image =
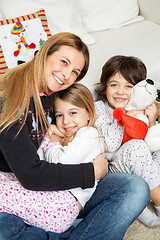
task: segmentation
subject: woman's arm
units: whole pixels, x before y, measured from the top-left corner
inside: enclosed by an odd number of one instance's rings
[[[29,135],[28,129],[26,124],[16,138],[15,136],[18,131],[19,127],[18,123],[3,132],[0,136],[0,149],[6,161],[10,168],[11,172],[13,172],[24,187],[31,190],[39,190],[43,191],[45,190],[49,191],[58,190],[62,190],[79,187],[85,188],[89,188],[94,186],[95,177],[94,172],[94,167],[92,163],[88,163],[72,165],[64,165],[59,163],[57,164],[51,164],[45,161],[41,161],[37,153],[37,150],[32,141]]]
[[[105,151],[103,139],[100,137],[98,132],[96,128],[90,127],[84,127],[79,130],[76,134],[76,135],[72,141],[68,143],[68,146],[62,146],[59,141],[51,142],[50,141],[50,140],[46,138],[42,143],[42,144],[39,149],[43,148],[44,156],[45,160],[51,163],[52,162],[56,163],[69,164],[67,163],[74,164],[83,163],[87,162],[91,162],[99,155]],[[96,161],[95,159],[94,163],[95,167],[95,172],[102,172],[101,175],[99,173],[96,177],[99,175],[99,179],[103,177],[106,173],[108,169],[107,161],[104,156],[102,160]],[[101,167],[103,169],[103,173],[101,169]]]

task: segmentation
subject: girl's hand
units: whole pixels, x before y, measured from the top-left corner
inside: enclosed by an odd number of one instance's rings
[[[147,117],[149,121],[149,127],[150,127],[156,124],[157,113],[158,111],[155,103],[153,103],[145,109],[145,114]]]
[[[137,114],[144,114],[144,110],[129,110],[126,114],[133,117]]]
[[[57,135],[54,135],[54,134],[50,136],[51,143],[52,142],[57,142],[61,143],[63,139],[63,138]]]
[[[108,171],[108,162],[106,157],[106,153],[104,153],[100,155],[95,158],[93,162],[95,175],[95,180],[98,180],[104,177]]]
[[[45,137],[50,138],[51,138],[52,135],[56,135],[62,138],[66,136],[61,132],[59,131],[56,125],[52,124],[51,124],[48,129],[46,134]]]

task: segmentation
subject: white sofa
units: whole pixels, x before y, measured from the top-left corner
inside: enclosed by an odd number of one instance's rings
[[[95,98],[97,97],[94,90],[96,85],[99,81],[102,66],[111,56],[119,54],[134,56],[139,58],[146,64],[148,72],[148,77],[153,79],[156,83],[158,89],[160,89],[160,6],[160,0],[85,0],[4,0],[0,0],[0,16],[1,20],[13,18],[27,14],[34,13],[42,8],[45,9],[49,27],[52,34],[62,31],[70,31],[80,36],[88,45],[90,52],[90,65],[88,73],[81,82],[87,86],[92,92]],[[129,228],[124,238],[126,240],[156,240],[160,239],[160,228],[151,229],[145,226],[136,220]],[[4,22],[3,20],[0,25],[0,46],[2,46],[2,51],[4,56],[5,48],[3,45],[5,39],[9,39],[7,33],[4,34],[3,26]],[[13,54],[7,52],[6,57],[12,58]],[[7,51],[9,51],[11,44],[7,44]],[[28,37],[28,41],[33,39],[29,36]],[[0,50],[0,58],[2,54]],[[34,38],[33,34],[30,35],[35,39]],[[3,67],[2,61],[0,63]],[[11,21],[9,24],[13,24]]]
[[[135,56],[139,58],[146,64],[148,72],[148,77],[152,79],[156,82],[158,88],[160,88],[160,0],[138,0],[140,10],[139,14],[143,13],[144,19],[141,21],[130,24],[119,28],[109,29],[101,31],[97,31],[89,33],[95,38],[97,44],[89,45],[91,56],[91,62],[89,71],[87,75],[82,82],[88,86],[94,93],[95,83],[99,82],[102,67],[106,60],[112,56],[118,54]]]
[[[82,83],[88,86],[96,98],[94,90],[96,85],[99,81],[102,67],[106,60],[115,54],[132,55],[138,57],[146,64],[148,71],[148,77],[156,81],[157,88],[160,88],[160,24],[160,0],[154,0],[90,0],[33,0],[0,0],[0,15],[1,19],[8,19],[32,13],[42,8],[45,10],[50,30],[52,34],[61,31],[69,31],[77,34],[87,43],[90,51],[90,68]],[[0,46],[1,44],[4,30],[0,31]],[[12,45],[8,43],[7,50],[10,46]],[[8,59],[11,59],[10,54]]]

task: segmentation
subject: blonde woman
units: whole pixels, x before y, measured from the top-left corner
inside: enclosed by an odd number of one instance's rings
[[[18,66],[10,70],[0,78],[0,96],[1,108],[0,131],[0,169],[2,172],[2,181],[9,181],[12,172],[24,188],[34,191],[52,191],[65,190],[80,187],[84,189],[93,187],[96,180],[103,178],[98,184],[96,189],[91,198],[80,212],[80,215],[83,219],[75,228],[71,227],[65,233],[59,234],[51,232],[46,232],[39,228],[33,227],[27,224],[20,218],[14,215],[3,212],[0,213],[0,239],[19,239],[23,240],[56,239],[100,239],[122,239],[128,227],[140,213],[149,201],[149,193],[148,186],[142,179],[132,175],[116,174],[109,174],[105,175],[107,171],[107,162],[104,154],[100,155],[93,161],[88,163],[74,164],[56,164],[40,160],[37,150],[44,136],[49,123],[54,123],[54,119],[50,111],[51,106],[52,92],[57,92],[67,88],[84,77],[88,69],[89,63],[89,55],[87,46],[83,43],[79,37],[69,33],[59,33],[49,38],[42,46],[32,61]],[[54,134],[64,137],[63,135],[54,125]],[[7,172],[4,178],[4,172]],[[116,232],[114,227],[116,224]]]

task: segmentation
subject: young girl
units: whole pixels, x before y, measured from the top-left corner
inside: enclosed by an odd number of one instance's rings
[[[98,94],[101,96],[102,100],[95,102],[97,116],[97,120],[95,124],[105,139],[106,146],[109,163],[109,170],[112,172],[120,172],[136,174],[143,177],[146,180],[150,187],[151,199],[154,203],[158,214],[156,215],[146,208],[139,218],[143,223],[151,227],[160,226],[160,174],[160,152],[156,152],[151,155],[151,154],[147,146],[143,140],[132,139],[121,146],[124,130],[123,126],[119,126],[113,116],[113,110],[118,107],[125,108],[130,99],[132,87],[140,81],[146,79],[146,68],[142,61],[134,57],[122,56],[114,56],[107,61],[103,67],[99,85],[97,89]],[[157,110],[155,103],[147,107],[144,112],[149,121],[149,126],[156,124]],[[128,115],[134,116],[138,111],[128,111]]]
[[[67,137],[62,138],[56,135],[52,134],[52,126],[50,127],[48,132],[52,136],[46,135],[38,151],[41,160],[45,160],[51,163],[76,164],[92,162],[92,160],[105,151],[104,147],[104,143],[101,137],[100,137],[96,128],[92,127],[95,121],[95,111],[93,98],[91,92],[83,85],[77,83],[65,90],[57,92],[54,97],[53,107],[55,114],[57,128]],[[59,233],[66,231],[77,217],[82,208],[92,195],[95,190],[97,184],[92,188],[85,189],[79,188],[70,189],[69,191],[49,192],[37,192],[24,189],[12,174],[12,180],[6,183],[3,181],[0,182],[0,210],[12,213],[23,218],[28,223],[34,226],[39,227],[47,231],[53,231]]]

